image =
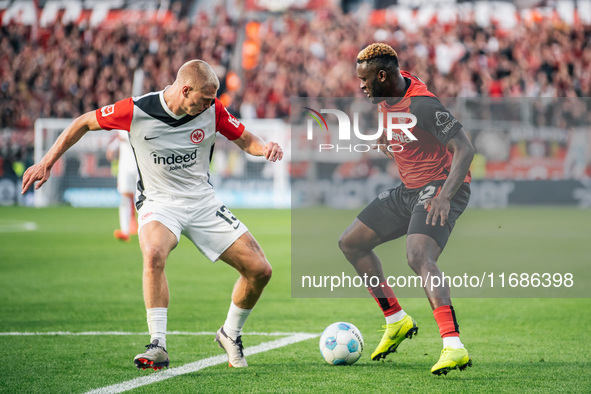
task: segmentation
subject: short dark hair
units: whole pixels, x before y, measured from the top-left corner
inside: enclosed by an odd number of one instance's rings
[[[369,64],[377,64],[381,68],[388,68],[392,67],[397,68],[399,67],[398,57],[396,51],[388,45],[383,43],[373,43],[361,50],[357,56],[357,63],[367,62]]]

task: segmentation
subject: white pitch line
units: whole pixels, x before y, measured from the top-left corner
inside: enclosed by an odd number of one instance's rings
[[[120,393],[150,384],[158,382],[177,376],[185,374],[192,373],[205,368],[224,363],[228,361],[227,355],[214,356],[178,367],[164,370],[140,377],[124,382],[89,391],[87,394],[107,394]],[[248,356],[293,344],[319,336],[319,334],[299,333],[294,333],[290,336],[268,342],[244,349],[244,355]]]
[[[37,225],[35,222],[31,222],[14,220],[2,220],[0,223],[0,233],[18,232],[33,231],[37,230]]]
[[[149,335],[149,332],[135,332],[113,331],[94,331],[80,332],[58,331],[53,331],[49,332],[0,332],[0,336],[110,336],[136,336]],[[247,332],[243,335],[270,336],[287,336],[301,334],[296,332],[273,332],[269,333],[265,332]],[[206,336],[204,335],[215,335],[217,332],[197,332],[175,331],[168,331],[166,335]]]
[[[148,332],[132,332],[110,331],[100,332],[96,331],[80,332],[58,331],[52,331],[48,332],[0,332],[0,336],[107,336],[105,335],[119,336],[148,335]],[[193,333],[196,335],[206,335],[203,333]]]

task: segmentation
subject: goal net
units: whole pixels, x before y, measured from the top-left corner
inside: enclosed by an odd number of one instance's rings
[[[267,141],[273,140],[281,145],[285,154],[283,161],[272,163],[260,157],[254,157],[244,153],[235,144],[218,135],[210,169],[211,181],[220,200],[232,208],[289,208],[291,203],[288,169],[290,146],[289,126],[281,120],[269,119],[256,119],[243,122],[247,129]],[[105,156],[109,143],[115,135],[115,131],[101,131],[90,131],[63,155],[53,167],[51,177],[40,189],[35,191],[34,200],[37,207],[65,204],[77,207],[118,207],[120,197],[116,189],[116,177],[111,164]],[[41,118],[35,122],[35,162],[39,162],[65,128],[71,123],[72,119]]]

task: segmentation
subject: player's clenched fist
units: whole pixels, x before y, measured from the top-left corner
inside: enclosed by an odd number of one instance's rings
[[[279,145],[279,144],[274,142],[270,142],[265,145],[264,150],[264,155],[267,160],[274,162],[283,158],[283,153],[282,149]]]

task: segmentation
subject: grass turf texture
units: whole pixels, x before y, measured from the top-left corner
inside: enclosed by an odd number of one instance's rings
[[[401,304],[419,323],[419,335],[404,344],[384,362],[370,362],[369,355],[380,339],[383,318],[373,299],[290,299],[290,211],[240,210],[233,212],[245,222],[262,245],[274,268],[274,276],[246,326],[245,346],[251,346],[278,338],[251,335],[247,332],[295,331],[320,333],[330,322],[349,321],[359,327],[365,338],[365,353],[353,367],[334,367],[325,363],[318,352],[318,338],[251,356],[248,369],[230,369],[222,364],[139,388],[134,392],[315,392],[440,391],[491,392],[588,391],[590,386],[591,301],[587,299],[526,299],[458,298],[454,302],[464,341],[474,362],[474,367],[442,377],[431,376],[429,369],[437,361],[442,344],[427,301],[423,298],[402,299]],[[57,208],[37,209],[2,207],[0,217],[0,332],[95,331],[147,331],[141,289],[141,257],[136,237],[128,245],[112,239],[112,231],[117,224],[116,210]],[[81,392],[155,373],[135,370],[131,359],[148,343],[148,336],[0,336],[4,363],[0,383],[1,392]],[[172,253],[166,268],[171,292],[168,329],[180,331],[215,331],[224,321],[237,273],[223,263],[211,264],[185,238]],[[520,236],[516,230],[509,233],[507,251],[486,249],[491,222],[509,230],[530,223],[521,240],[549,239],[567,229],[574,234],[589,234],[590,212],[561,208],[531,208],[496,211],[472,211],[458,225],[443,257],[452,261],[454,254],[465,253],[491,262],[496,258],[510,259],[515,247],[509,240]],[[223,353],[209,336],[170,335],[167,341],[173,367]],[[568,242],[526,249],[518,259],[541,260],[558,250],[563,261],[583,258],[590,262],[588,242],[571,247]],[[5,232],[16,221],[36,222],[37,231]],[[403,262],[383,263],[410,272]],[[398,241],[395,254],[403,256],[404,244]],[[341,212],[349,223],[357,212]]]

